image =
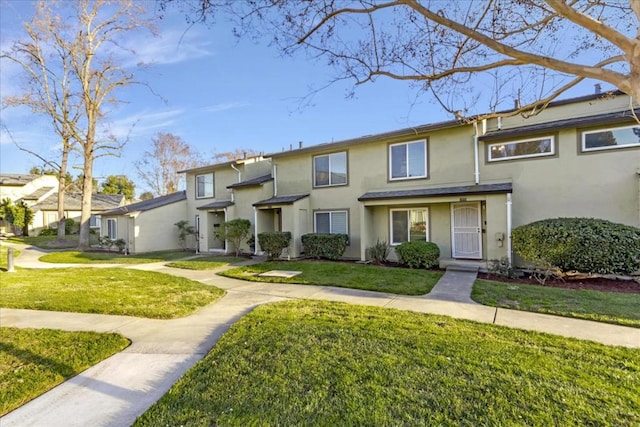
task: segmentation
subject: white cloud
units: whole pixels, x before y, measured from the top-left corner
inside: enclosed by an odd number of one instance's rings
[[[158,112],[141,112],[119,119],[113,121],[106,125],[102,130],[102,134],[110,134],[122,140],[129,138],[137,138],[147,136],[152,133],[166,129],[175,126],[178,117],[183,114],[183,110],[176,109]]]
[[[203,108],[203,111],[211,113],[215,113],[232,109],[241,108],[251,105],[249,103],[241,102],[229,102],[227,103],[221,103],[210,106]]]
[[[158,36],[154,37],[147,33],[128,38],[124,45],[134,53],[133,58],[128,59],[126,66],[132,66],[140,64],[149,65],[156,65],[173,64],[192,60],[212,55],[213,53],[209,47],[210,43],[205,35],[199,30],[192,28],[187,31],[183,31],[176,29],[170,29],[161,31]]]

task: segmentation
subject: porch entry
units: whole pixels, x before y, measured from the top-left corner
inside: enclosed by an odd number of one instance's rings
[[[452,258],[482,259],[482,236],[481,215],[480,202],[471,202],[467,203],[451,203],[452,243]]]

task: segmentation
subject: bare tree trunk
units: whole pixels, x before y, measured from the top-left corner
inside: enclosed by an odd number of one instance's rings
[[[69,143],[68,140],[63,142],[63,148],[58,180],[58,218],[57,241],[60,243],[64,242],[66,237],[66,231],[65,222],[66,222],[64,206],[64,198],[66,191],[66,185],[67,187],[66,179],[67,167],[69,151],[67,147],[69,147]]]
[[[93,161],[92,150],[85,151],[83,173],[83,182],[80,225],[78,250],[86,250],[90,248],[90,228],[91,206],[93,187],[93,175],[92,171],[93,165]]]

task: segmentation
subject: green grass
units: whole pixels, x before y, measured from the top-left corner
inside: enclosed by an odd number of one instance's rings
[[[8,247],[0,245],[0,269],[2,269],[6,270],[8,266]],[[14,249],[14,258],[16,258],[20,255],[20,251],[16,249]]]
[[[0,307],[72,312],[110,314],[164,319],[185,316],[218,299],[224,294],[222,290],[187,279],[154,272],[115,268],[70,268],[66,269],[20,270],[14,273],[2,273],[0,284]]]
[[[47,254],[39,258],[40,261],[52,263],[71,263],[82,264],[105,263],[130,264],[137,264],[167,261],[184,258],[192,255],[191,253],[180,251],[161,251],[130,255],[126,255],[115,252],[92,252],[70,251],[61,251]]]
[[[91,332],[65,332],[56,330],[4,328],[0,329],[1,338],[0,343],[0,416],[5,414],[106,358],[129,346],[129,341],[119,334],[102,334]]]
[[[194,270],[209,270],[248,260],[247,258],[230,256],[206,256],[201,258],[170,262],[166,265],[169,267]]]
[[[443,273],[434,271],[377,266],[343,262],[293,261],[290,262],[266,262],[230,270],[220,273],[221,275],[245,280],[274,283],[294,283],[325,286],[332,286],[408,295],[423,295],[429,293]],[[277,278],[259,277],[255,275],[271,270],[288,270],[301,271],[303,274],[290,278]]]
[[[473,300],[486,305],[584,319],[635,327],[640,327],[640,294],[607,292],[588,290],[563,289],[544,286],[521,284],[514,284],[482,280],[476,280],[471,296]]]
[[[61,243],[56,241],[58,236],[17,236],[6,239],[10,242],[34,246],[45,249],[55,249],[74,248],[78,247],[79,241],[79,235],[77,234],[65,236],[65,241]],[[92,234],[89,236],[91,245],[98,243],[98,234]]]
[[[393,425],[475,426],[482,425],[580,426],[585,425],[636,426],[640,423],[640,352],[636,349],[609,347],[600,344],[438,316],[329,302],[297,301],[261,306],[242,319],[224,335],[209,354],[175,384],[169,392],[136,421],[135,426],[233,426],[320,425],[324,426]]]

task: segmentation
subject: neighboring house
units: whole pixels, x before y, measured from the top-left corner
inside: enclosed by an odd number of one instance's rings
[[[184,219],[187,209],[186,194],[184,190],[175,193],[115,208],[101,213],[102,231],[101,235],[114,239],[123,239],[126,243],[126,250],[130,253],[139,253],[159,250],[180,249],[180,244],[176,223]]]
[[[314,232],[345,233],[350,237],[345,257],[365,260],[368,249],[380,239],[394,246],[408,240],[428,240],[437,244],[444,260],[489,260],[512,256],[510,235],[512,228],[538,220],[556,217],[594,217],[640,227],[640,127],[633,114],[640,115],[640,109],[636,104],[630,112],[628,95],[615,93],[591,95],[552,103],[538,115],[527,118],[520,116],[471,122],[449,121],[277,153],[261,158],[209,166],[186,171],[188,217],[199,230],[201,251],[226,250],[225,244],[213,238],[216,225],[226,220],[243,217],[252,221],[254,233],[266,231],[291,231],[293,239],[288,255],[296,257],[302,254],[301,235]]]
[[[8,174],[0,174],[0,201],[9,198],[15,203],[23,201],[33,210],[34,216],[33,222],[29,227],[30,234],[37,235],[43,228],[56,228],[58,224],[58,178],[52,175]],[[91,228],[99,232],[100,228],[99,214],[103,211],[121,206],[126,202],[123,195],[114,195],[92,194],[92,205]],[[81,215],[81,193],[67,193],[64,202],[65,218],[72,218],[79,223]],[[0,232],[9,232],[9,225],[0,221]]]
[[[37,232],[39,228],[57,228],[58,224],[58,193],[56,192],[31,206],[34,211],[34,222],[33,227]],[[100,215],[105,211],[124,205],[125,201],[125,197],[121,195],[92,194],[90,225],[91,229],[100,235],[101,229],[101,224]],[[66,219],[73,219],[79,227],[81,217],[82,201],[82,193],[66,193],[64,197],[64,215]]]
[[[57,194],[58,184],[57,176],[49,175],[17,174],[8,174],[2,173],[0,176],[0,200],[9,199],[15,204],[23,201],[31,207],[35,204],[51,196]],[[29,227],[30,234],[36,233],[44,227],[42,216],[35,215],[33,223]],[[3,233],[13,232],[11,225],[0,219],[0,232]]]

